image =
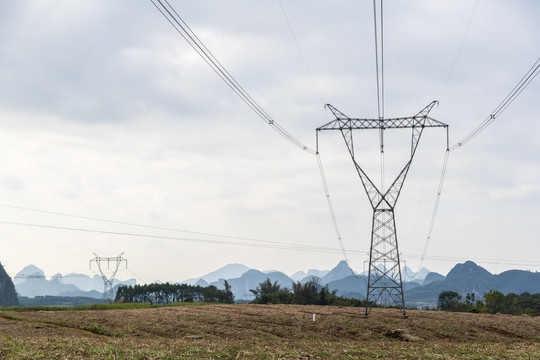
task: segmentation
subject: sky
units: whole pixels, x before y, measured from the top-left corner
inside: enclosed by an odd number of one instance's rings
[[[345,258],[356,272],[365,270],[370,243],[372,211],[341,136],[333,132],[320,132],[318,145],[345,252],[340,251],[315,156],[290,144],[246,106],[171,27],[150,1],[96,1],[0,0],[0,180],[0,261],[12,276],[30,263],[42,268],[47,275],[97,271],[89,265],[93,256],[113,257],[123,253],[129,267],[118,272],[119,279],[136,277],[140,282],[177,281],[202,275],[233,262],[261,270],[277,269],[290,275],[298,270],[329,269]],[[395,210],[401,259],[415,271],[421,266],[445,274],[457,263],[472,260],[495,274],[509,269],[540,270],[540,162],[539,79],[535,80],[488,128],[466,145],[451,152],[436,220],[423,263],[420,259],[426,244],[446,147],[446,133],[442,128],[425,131]],[[279,125],[312,149],[316,147],[316,128],[334,119],[324,106],[328,102],[350,117],[377,118],[376,70],[372,2],[303,0],[230,1],[216,0],[181,2],[170,2],[218,60]],[[429,115],[449,125],[452,146],[487,118],[540,56],[540,2],[533,0],[426,1],[384,2],[384,89],[386,117],[412,116],[434,100],[440,101]],[[357,160],[375,179],[381,171],[376,132],[355,132]],[[410,132],[388,132],[385,157],[386,184],[404,164]],[[324,252],[307,251],[310,246],[335,249]],[[295,251],[285,244],[302,245]]]

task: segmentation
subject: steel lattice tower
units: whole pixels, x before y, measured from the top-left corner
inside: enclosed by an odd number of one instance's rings
[[[98,268],[104,282],[104,300],[113,300],[113,283],[117,272],[122,262],[125,262],[127,269],[127,259],[122,258],[123,253],[116,257],[101,257],[94,253],[95,256],[96,257],[90,260],[90,269],[92,265],[92,262],[96,262]],[[107,270],[111,270],[111,262],[112,264],[112,273],[108,276],[106,275],[102,264],[107,263]]]
[[[406,318],[402,278],[394,214],[394,210],[406,177],[411,165],[422,134],[426,127],[441,127],[448,128],[448,125],[427,116],[437,102],[433,101],[413,117],[378,119],[368,119],[350,118],[329,104],[325,105],[332,111],[336,119],[316,129],[318,139],[318,132],[325,130],[339,130],[344,139],[351,157],[373,210],[369,266],[365,316],[368,316],[373,304],[392,302],[402,310]],[[379,129],[381,152],[384,152],[383,132],[388,129],[408,129],[412,129],[410,155],[407,162],[390,186],[385,190],[379,189],[360,166],[354,151],[353,130]]]

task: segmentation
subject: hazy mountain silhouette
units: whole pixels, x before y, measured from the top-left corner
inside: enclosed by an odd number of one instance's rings
[[[219,269],[202,276],[195,278],[187,279],[181,282],[187,284],[192,285],[196,285],[207,286],[201,284],[206,284],[217,281],[221,279],[225,279],[238,278],[247,271],[251,269],[245,265],[239,264],[229,264]],[[205,282],[200,282],[201,279]]]
[[[423,269],[415,274],[409,269],[404,269],[403,278],[411,281],[404,281],[405,300],[408,306],[429,305],[436,304],[438,296],[442,291],[455,291],[464,297],[469,293],[474,294],[478,300],[491,290],[496,290],[506,294],[511,292],[518,294],[525,292],[540,293],[540,273],[520,270],[511,270],[495,275],[471,261],[467,261],[454,267],[446,276]],[[345,261],[340,261],[332,270],[323,270],[311,269],[307,272],[298,271],[291,277],[279,271],[264,272],[239,264],[230,264],[200,277],[182,282],[203,286],[214,285],[223,289],[225,279],[229,284],[236,300],[249,300],[254,297],[250,291],[269,278],[271,282],[277,282],[283,288],[292,288],[292,283],[298,280],[302,275],[307,275],[300,281],[305,282],[316,277],[322,285],[328,285],[330,290],[336,290],[339,296],[364,299],[367,291],[367,276],[355,274]],[[56,296],[84,296],[98,299],[102,297],[103,283],[102,278],[96,275],[92,277],[82,274],[56,275],[48,280],[43,271],[34,265],[27,265],[15,276],[12,282],[16,291],[22,296],[30,297],[51,295]],[[1,275],[4,268],[0,268],[0,302],[3,287],[9,285]],[[136,285],[135,278],[122,283],[129,285]]]
[[[43,271],[34,265],[28,265],[18,272],[13,281],[18,294],[22,296],[32,298],[38,296],[69,296],[90,297],[98,299],[103,297],[104,284],[101,276],[96,275],[92,277],[82,274],[70,274],[63,276],[59,274],[54,275],[48,280]],[[115,288],[120,284],[131,285],[135,285],[137,280],[131,279],[123,281],[114,280],[113,284]]]
[[[281,272],[276,272],[264,273],[258,270],[251,269],[244,273],[239,278],[227,279],[236,300],[250,300],[254,298],[254,295],[249,291],[252,289],[256,289],[259,284],[263,282],[268,278],[272,282],[276,282],[281,285],[282,288],[287,288],[291,289],[293,280],[285,274]],[[224,288],[224,278],[210,284],[222,289]]]
[[[344,260],[342,260],[332,269],[325,275],[321,279],[321,284],[325,285],[325,284],[342,279],[355,274],[353,270],[349,267],[348,263]]]
[[[289,277],[296,281],[301,281],[306,278],[313,277],[321,278],[326,275],[329,271],[330,270],[324,270],[310,269],[306,272],[302,271],[298,271]]]
[[[468,293],[475,294],[476,299],[481,299],[483,295],[491,290],[495,290],[504,294],[511,293],[520,294],[524,292],[535,293],[540,293],[540,273],[520,270],[511,270],[495,275],[471,261],[460,264],[457,264],[442,280],[429,282],[434,276],[426,277],[426,285],[411,290],[406,293],[406,302],[411,305],[433,305],[437,303],[438,295],[443,291],[455,291],[464,298]]]

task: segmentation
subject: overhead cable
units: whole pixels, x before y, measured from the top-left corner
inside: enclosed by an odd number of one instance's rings
[[[441,175],[434,208],[427,237],[426,240],[418,269],[420,269],[422,265],[426,255],[431,238],[437,214],[440,199],[445,178],[449,154],[449,152],[458,149],[473,139],[489,126],[525,89],[540,72],[540,59],[539,57],[533,65],[521,79],[518,83],[487,118],[462,140],[447,149],[443,165],[443,169]]]
[[[113,220],[66,213],[54,211],[24,207],[0,203],[0,207],[3,207],[22,210],[67,217],[102,222],[106,223],[131,226],[157,230],[161,230],[184,233],[195,235],[241,240],[253,242],[280,244],[285,244],[279,242],[252,238],[220,234],[200,232],[175,228],[165,227],[129,222]]]
[[[438,211],[441,196],[444,182],[447,168],[450,150],[448,148],[445,153],[443,164],[436,197],[434,208],[433,210],[429,228],[426,240],[422,254],[420,260],[418,267],[418,271],[420,271],[427,252],[433,231]]]
[[[317,156],[316,154],[319,169],[327,202],[330,211],[331,217],[334,227],[341,249],[344,259],[348,264],[348,258],[347,253],[344,247],[342,239],[338,225],[329,191],[324,170],[320,156],[320,155],[317,151]]]
[[[157,235],[123,232],[83,228],[59,226],[11,221],[5,221],[1,220],[0,224],[21,226],[70,231],[110,235],[127,236],[142,238],[180,241],[226,245],[273,249],[289,250],[324,253],[342,253],[341,249],[289,243],[270,242],[265,244],[263,243],[256,243],[233,241],[222,241],[209,239],[193,238],[177,237]],[[352,253],[365,255],[368,252],[355,250],[348,250]]]
[[[380,0],[380,26],[381,28],[379,33],[377,18],[377,0],[373,0],[374,29],[375,60],[376,70],[376,81],[377,99],[377,103],[378,115],[379,119],[384,119],[384,76],[383,67],[384,63],[383,50],[383,7],[382,0]]]
[[[521,94],[540,72],[540,58],[538,58],[531,68],[527,72],[512,90],[484,121],[479,124],[475,129],[460,141],[453,145],[450,149],[452,151],[457,149],[468,143],[482,132]]]
[[[319,247],[305,246],[297,244],[290,244],[290,246],[284,246],[261,244],[253,244],[227,241],[223,242],[214,240],[203,239],[185,238],[133,233],[119,232],[82,228],[68,227],[8,221],[0,221],[0,224],[22,226],[72,231],[94,233],[119,236],[127,236],[150,239],[198,242],[234,246],[242,246],[283,250],[301,251],[327,253],[340,253],[342,249]],[[493,259],[465,258],[445,256],[430,256],[425,259],[440,261],[464,261],[471,260],[480,263],[485,263],[503,265],[522,265],[534,267],[540,267],[540,262],[536,261],[510,260]],[[351,250],[347,250],[349,253],[357,255],[367,255],[367,251]],[[420,255],[408,254],[401,254],[406,258],[420,258]]]
[[[319,172],[324,191],[334,230],[344,258],[347,264],[349,263],[347,252],[344,246],[333,205],[321,158],[317,147],[316,155]],[[318,95],[320,100],[324,103],[320,92],[317,86],[313,76],[296,37],[294,31],[281,0],[278,0],[280,6],[299,54],[309,76],[313,86]],[[349,266],[353,275],[356,275]]]
[[[317,93],[321,103],[325,103],[322,97],[318,87],[315,81],[309,66],[308,65],[294,31],[281,0],[278,0],[280,6],[285,19],[292,37],[295,44],[300,57],[309,76],[311,80],[312,84],[314,88]]]
[[[258,104],[227,70],[197,36],[167,0],[150,0],[152,3],[174,28],[188,43],[197,53],[240,99],[245,103],[263,120],[284,138],[295,146],[311,154],[315,154],[314,150],[305,145],[282,127]]]
[[[269,125],[279,134],[295,146],[313,155],[317,155],[317,152],[305,145],[288,132],[275,121],[247,92],[234,78],[215,57],[197,36],[167,0],[150,0],[152,3],[174,28],[189,44],[197,53],[228,86],[236,94],[262,119]],[[328,201],[340,245],[343,250],[343,245],[331,203],[332,202]],[[327,192],[328,188],[320,160],[320,158],[317,160],[322,178],[323,185]],[[280,4],[297,45],[298,50],[301,52],[297,41],[284,9],[280,1]],[[308,72],[310,72],[304,57],[301,55]]]
[[[445,85],[439,98],[440,101],[442,101],[445,92],[450,80],[452,76],[460,55],[472,22],[478,4],[478,0],[476,0],[471,14],[465,31],[462,37],[458,51],[455,57],[448,76]]]

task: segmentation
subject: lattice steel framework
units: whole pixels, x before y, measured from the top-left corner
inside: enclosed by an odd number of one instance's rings
[[[350,118],[329,104],[325,105],[332,111],[336,119],[316,129],[317,133],[317,153],[318,151],[318,132],[325,130],[339,130],[343,137],[373,210],[371,241],[365,316],[368,316],[373,304],[392,302],[402,310],[406,318],[404,295],[395,221],[394,210],[406,177],[410,168],[422,134],[426,127],[440,127],[447,128],[447,148],[448,146],[448,125],[427,116],[437,102],[433,101],[413,117],[378,119],[368,119]],[[412,129],[410,153],[409,159],[399,174],[385,191],[379,189],[360,166],[354,151],[353,130],[379,129],[381,152],[384,151],[383,132],[388,129],[408,129]]]
[[[101,257],[94,253],[95,256],[96,257],[90,260],[90,269],[92,266],[92,262],[96,263],[101,275],[104,282],[104,300],[113,300],[113,284],[116,274],[120,266],[124,261],[127,269],[127,259],[122,258],[123,253],[116,257]],[[106,270],[101,266],[107,264]],[[111,270],[111,262],[112,264],[112,273]]]

